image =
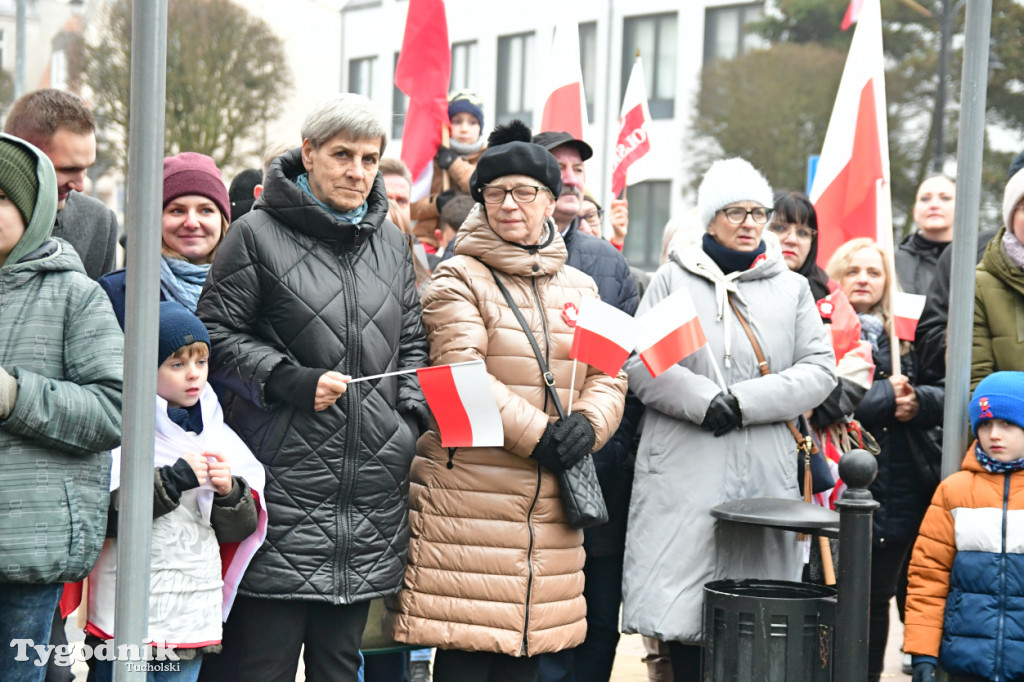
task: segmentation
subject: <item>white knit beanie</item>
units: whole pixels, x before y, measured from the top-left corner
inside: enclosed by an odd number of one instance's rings
[[[769,209],[773,206],[773,191],[766,178],[745,159],[738,157],[717,161],[706,171],[698,190],[698,212],[702,227],[706,228],[710,224],[718,210],[732,203],[743,201],[754,201]]]
[[[1024,167],[1013,175],[1008,182],[1005,189],[1002,208],[1004,224],[1008,230],[1012,231],[1012,215],[1015,207],[1024,195]]]

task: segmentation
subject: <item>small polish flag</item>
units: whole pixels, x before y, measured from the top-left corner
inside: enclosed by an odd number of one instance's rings
[[[856,24],[864,4],[864,0],[851,0],[846,11],[840,27],[841,31],[847,31],[855,22]]]
[[[926,302],[926,296],[901,292],[895,292],[893,300],[893,316],[896,335],[902,340],[913,342],[915,337],[916,328]]]
[[[655,305],[637,320],[639,324],[637,349],[640,357],[650,372],[655,377],[705,345],[707,341],[693,302],[688,290],[680,289]]]
[[[569,357],[595,367],[610,376],[616,376],[635,346],[636,334],[636,323],[633,317],[598,298],[587,298],[581,302]]]
[[[439,427],[442,447],[463,447],[502,446],[504,442],[503,428],[500,415],[483,361],[474,361],[417,369],[417,373],[423,393]]]

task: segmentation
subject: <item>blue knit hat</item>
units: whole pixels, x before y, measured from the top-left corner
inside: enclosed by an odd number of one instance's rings
[[[192,313],[175,301],[161,301],[159,311],[159,340],[157,361],[159,366],[178,349],[196,342],[204,342],[210,349],[211,343],[209,333],[201,321]]]
[[[1024,372],[1014,371],[1000,371],[992,374],[981,381],[974,392],[969,407],[969,414],[973,432],[977,434],[979,424],[984,421],[999,419],[1012,423],[1024,429]]]

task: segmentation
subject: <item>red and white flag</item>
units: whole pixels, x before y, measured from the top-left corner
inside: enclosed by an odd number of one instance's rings
[[[619,121],[619,131],[612,162],[612,192],[615,197],[629,184],[633,184],[653,177],[653,170],[650,163],[654,158],[646,155],[652,150],[649,135],[650,114],[641,59],[637,56],[630,75],[623,100]]]
[[[539,132],[566,132],[579,140],[584,139],[584,130],[587,124],[586,105],[583,87],[577,21],[568,19],[558,23],[554,32],[549,59],[542,71],[541,94],[545,98]]]
[[[841,30],[844,31],[848,30],[853,24],[857,22],[865,1],[866,0],[851,0],[849,4],[841,24]]]
[[[402,140],[401,158],[411,172],[415,184],[426,174],[432,174],[432,161],[442,141],[442,128],[449,125],[447,97],[451,70],[451,57],[444,4],[443,0],[409,0],[404,36],[395,73],[395,86],[410,97],[406,114]]]
[[[477,360],[468,362],[417,369],[417,373],[423,393],[439,427],[442,447],[475,447],[490,446],[501,447],[504,443],[503,428],[499,411],[483,361]]]
[[[864,0],[855,30],[809,197],[816,208],[819,230],[818,263],[824,266],[839,245],[858,237],[872,238],[891,254],[892,232],[885,94],[880,0]]]
[[[635,347],[636,337],[636,322],[633,317],[613,306],[603,302],[598,298],[586,298],[581,303],[570,350],[569,357],[596,367],[609,376],[616,376]]]
[[[707,342],[694,304],[688,290],[680,289],[655,305],[637,320],[639,326],[637,349],[640,357],[652,375],[656,377],[673,365],[703,347]]]
[[[896,291],[893,295],[893,318],[896,336],[900,339],[911,343],[915,340],[916,328],[926,302],[926,296]]]

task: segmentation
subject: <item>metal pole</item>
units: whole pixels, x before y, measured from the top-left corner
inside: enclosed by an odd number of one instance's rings
[[[949,77],[950,44],[952,33],[953,0],[942,0],[942,17],[938,77],[933,128],[934,134],[933,171],[939,172],[943,170],[945,158],[944,123],[947,93],[947,81]]]
[[[969,398],[976,259],[981,189],[981,178],[992,5],[991,0],[973,0],[966,4],[964,63],[961,86],[960,121],[957,149],[957,195],[955,207],[949,314],[947,331],[948,337],[943,443],[942,474],[945,478],[959,470],[964,452],[968,444],[967,405]]]
[[[873,511],[879,506],[867,489],[877,473],[877,463],[874,456],[863,450],[852,450],[841,457],[838,474],[848,487],[836,504],[840,514],[839,546],[841,553],[839,564],[837,617],[833,674],[835,682],[863,682],[867,677],[869,601]]]
[[[26,83],[26,24],[27,0],[17,0],[16,7],[16,31],[15,64],[14,94],[15,100],[25,93]]]
[[[132,17],[128,195],[126,223],[132,229],[128,240],[123,437],[118,558],[118,577],[116,585],[115,644],[140,647],[147,636],[152,509],[153,465],[158,324],[160,238],[160,218],[162,198],[162,162],[164,145],[167,0],[132,0]],[[114,664],[114,682],[140,682],[146,679],[146,671],[130,669],[122,660]]]

